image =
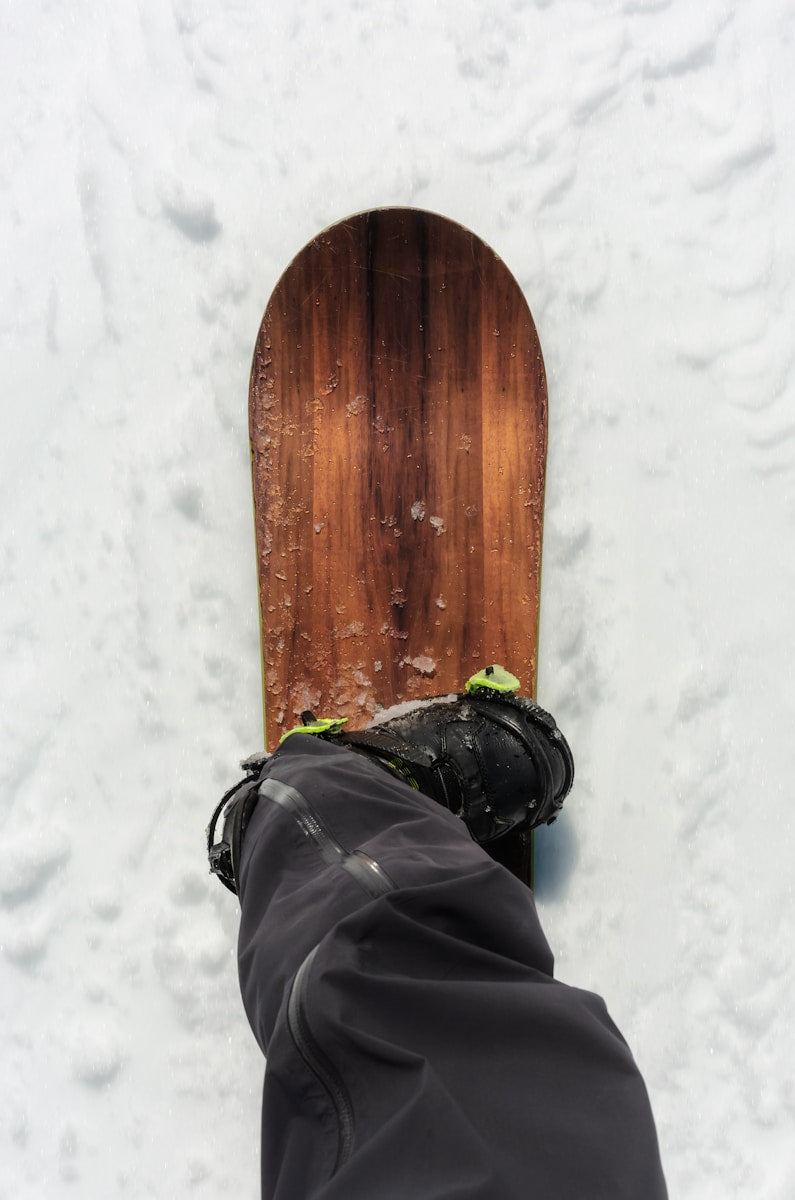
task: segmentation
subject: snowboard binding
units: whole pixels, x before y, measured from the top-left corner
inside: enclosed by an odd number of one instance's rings
[[[471,677],[463,694],[434,698],[417,704],[403,714],[385,714],[363,731],[335,735],[333,740],[371,758],[463,819],[475,841],[485,846],[511,832],[522,832],[554,821],[573,783],[574,767],[571,750],[551,715],[532,701],[517,694],[520,681],[496,664]]]
[[[281,741],[298,734],[315,736],[363,755],[463,819],[472,837],[502,862],[505,854],[492,849],[510,834],[514,839],[541,824],[554,822],[574,780],[572,752],[551,715],[530,699],[517,695],[520,681],[496,664],[469,678],[464,693],[435,698],[387,711],[363,731],[345,732],[345,719],[318,720],[310,711],[302,713],[302,724],[284,734]],[[258,755],[242,764],[249,775],[222,798],[207,830],[210,868],[232,892],[237,892],[236,880],[243,834],[257,800],[258,778],[266,756]],[[224,819],[221,841],[215,843],[215,829],[223,809]]]

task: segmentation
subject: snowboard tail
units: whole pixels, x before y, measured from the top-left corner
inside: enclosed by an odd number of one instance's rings
[[[501,662],[520,678],[524,694],[535,695],[547,418],[545,373],[537,332],[520,288],[501,260],[477,236],[443,217],[419,210],[395,208],[357,214],[318,235],[293,260],[271,295],[256,342],[250,385],[250,430],[259,582],[267,746],[272,749],[304,711],[350,718],[349,728],[363,727],[382,707],[462,690],[467,678],[488,662]],[[502,849],[512,870],[530,882],[532,854],[529,835],[520,835]]]

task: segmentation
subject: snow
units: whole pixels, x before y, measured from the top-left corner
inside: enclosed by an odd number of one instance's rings
[[[405,717],[422,709],[441,703],[454,704],[458,698],[457,692],[449,694],[437,696],[430,699],[415,701],[405,701],[397,703],[377,713],[368,727],[372,727]]]
[[[537,899],[562,979],[601,992],[639,1060],[653,1101],[672,1198],[787,1200],[795,1194],[795,1098],[792,1011],[795,527],[795,150],[792,0],[493,0],[276,3],[6,0],[0,20],[0,353],[4,434],[0,440],[1,797],[4,841],[0,891],[1,1198],[257,1196],[261,1061],[236,992],[234,899],[205,874],[203,833],[216,799],[235,779],[237,759],[261,745],[260,682],[246,421],[247,377],[253,343],[266,298],[288,261],[318,229],[356,210],[391,203],[438,210],[472,228],[502,255],[526,291],[544,346],[551,401],[539,695],[573,743],[579,775],[563,818],[539,838]]]

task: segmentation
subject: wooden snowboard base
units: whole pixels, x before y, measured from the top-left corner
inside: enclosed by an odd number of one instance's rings
[[[500,259],[479,238],[453,222],[424,211],[395,208],[359,214],[326,230],[304,248],[282,276],[266,309],[255,348],[250,387],[250,430],[261,611],[267,743],[270,750],[307,708],[320,717],[348,716],[351,728],[363,727],[378,709],[403,701],[462,690],[467,677],[488,663],[499,662],[520,678],[524,695],[535,693],[547,414],[545,375],[537,332],[520,288]]]

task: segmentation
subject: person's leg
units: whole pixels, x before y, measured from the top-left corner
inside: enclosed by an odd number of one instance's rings
[[[485,1198],[662,1198],[666,1193],[646,1090],[629,1051],[598,996],[553,981],[551,954],[538,921],[531,893],[476,845],[459,819],[362,756],[308,735],[291,736],[263,768],[258,798],[243,840],[238,883],[242,914],[239,944],[240,987],[251,1026],[267,1058],[263,1111],[263,1195],[270,1200]]]

